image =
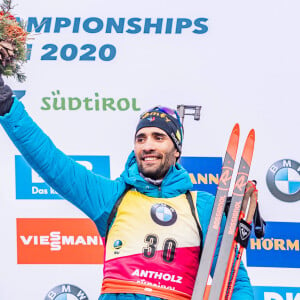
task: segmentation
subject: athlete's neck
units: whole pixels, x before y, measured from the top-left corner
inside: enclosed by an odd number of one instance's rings
[[[139,174],[148,182],[156,186],[160,186],[163,180],[164,179],[154,179],[147,177],[146,177],[141,173]]]

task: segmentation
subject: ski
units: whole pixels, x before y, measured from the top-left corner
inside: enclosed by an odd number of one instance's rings
[[[239,125],[235,124],[230,136],[224,159],[220,178],[215,199],[209,226],[205,241],[204,247],[202,253],[197,275],[193,292],[192,299],[195,300],[197,299],[202,300],[207,292],[206,288],[211,268],[213,258],[218,238],[221,221],[231,181],[238,147],[240,132]]]
[[[235,251],[233,254],[234,240],[236,230],[240,216],[241,209],[251,164],[253,154],[255,138],[255,133],[253,128],[249,133],[245,143],[235,183],[233,190],[232,198],[224,230],[217,262],[214,272],[214,274],[208,300],[225,299],[227,289],[228,279],[230,275],[231,269],[228,265],[231,259],[235,257]]]
[[[230,300],[232,295],[233,289],[235,284],[238,271],[241,261],[244,249],[247,248],[252,228],[251,224],[253,220],[255,212],[257,208],[257,192],[256,185],[252,182],[248,182],[246,188],[245,195],[243,201],[237,229],[235,238],[233,243],[231,256],[227,267],[225,279],[223,286],[221,298],[225,296],[225,300]],[[235,257],[236,257],[236,261],[234,262]]]

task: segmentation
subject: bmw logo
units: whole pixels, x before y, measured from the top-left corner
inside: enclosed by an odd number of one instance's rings
[[[271,193],[277,198],[282,201],[289,202],[294,202],[300,200],[300,164],[294,160],[288,159],[283,159],[274,163],[268,170],[266,178],[267,185]]]
[[[55,287],[48,292],[47,295],[44,300],[79,300],[77,299],[84,300],[88,300],[88,298],[86,294],[81,289],[76,286],[69,284],[62,284]]]
[[[177,214],[175,210],[175,209],[168,205],[163,203],[157,203],[159,204],[154,204],[151,208],[151,216],[154,222],[160,225],[165,226],[169,226],[175,223],[177,219]]]

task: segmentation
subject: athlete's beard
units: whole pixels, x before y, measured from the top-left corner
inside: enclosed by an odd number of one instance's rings
[[[142,173],[144,177],[147,177],[155,180],[162,179],[167,173],[171,166],[175,164],[174,154],[173,151],[168,153],[165,153],[165,155],[160,154],[155,152],[156,151],[144,151],[141,156],[140,158],[137,158],[137,162],[139,171],[140,172]],[[143,156],[146,155],[150,155],[148,154],[154,155],[159,159],[161,160],[159,165],[157,167],[153,167],[153,168],[146,165],[145,164],[143,160]]]

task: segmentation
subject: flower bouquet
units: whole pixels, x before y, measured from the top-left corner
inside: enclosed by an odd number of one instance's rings
[[[23,82],[26,78],[24,74],[20,70],[22,65],[26,60],[26,42],[28,33],[25,29],[25,25],[21,22],[17,21],[16,19],[10,12],[12,8],[11,4],[11,0],[3,0],[3,2],[0,6],[0,74],[7,76],[12,76],[16,77],[18,81]]]

